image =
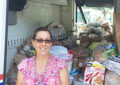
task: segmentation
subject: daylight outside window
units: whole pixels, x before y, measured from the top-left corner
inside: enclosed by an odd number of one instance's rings
[[[89,23],[97,23],[102,24],[107,22],[112,25],[113,23],[113,17],[114,7],[109,7],[111,8],[105,7],[88,7],[84,6],[82,7],[85,18],[88,24]],[[83,20],[81,14],[79,10],[79,8],[77,8],[77,17],[76,15],[77,19],[77,21],[76,19],[78,25],[78,23],[81,24],[83,23]]]

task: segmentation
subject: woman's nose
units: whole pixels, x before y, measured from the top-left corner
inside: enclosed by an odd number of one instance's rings
[[[42,45],[45,45],[46,44],[44,40],[42,43]]]

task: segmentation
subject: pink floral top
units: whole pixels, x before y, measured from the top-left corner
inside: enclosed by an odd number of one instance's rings
[[[46,68],[46,72],[43,73],[39,72],[36,73],[35,66],[35,55],[34,57],[23,60],[18,66],[18,69],[24,74],[23,81],[23,85],[35,85],[36,82],[37,82],[41,83],[39,82],[43,81],[42,85],[61,85],[61,82],[59,72],[60,70],[67,66],[67,65],[64,60],[61,59],[52,55],[51,54],[50,60],[49,58],[48,64]],[[36,75],[36,81],[35,79],[35,73]],[[38,84],[36,85],[40,85],[42,84]]]

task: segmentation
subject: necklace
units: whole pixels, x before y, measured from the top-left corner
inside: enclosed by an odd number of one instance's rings
[[[48,58],[47,63],[46,61],[45,71],[41,73],[41,79],[40,80],[42,81],[37,81],[37,68],[36,63],[37,65],[36,60],[36,55],[35,57],[35,84],[33,85],[43,85],[43,81],[44,75],[46,71],[47,66],[49,61],[50,55]]]

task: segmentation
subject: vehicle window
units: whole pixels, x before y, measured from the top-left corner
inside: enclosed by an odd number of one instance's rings
[[[84,6],[82,7],[85,18],[88,24],[89,23],[100,23],[101,24],[107,22],[111,24],[113,24],[113,17],[114,7],[108,7],[110,8],[106,7],[88,7]],[[83,23],[83,20],[80,12],[78,6],[77,8],[77,13],[76,11],[77,15],[76,17],[78,18],[76,18],[77,20],[76,19],[77,23]]]

